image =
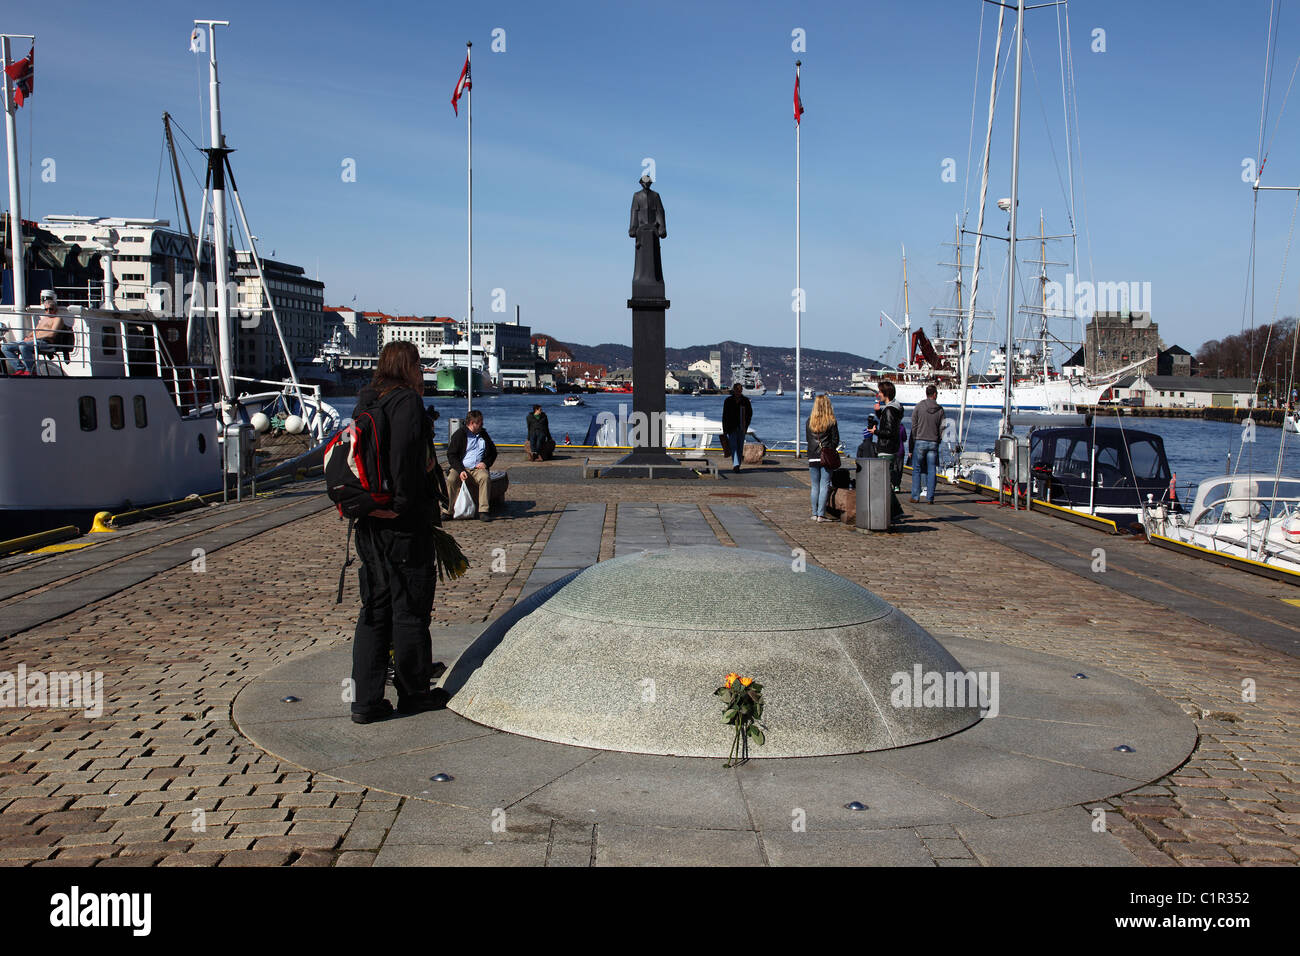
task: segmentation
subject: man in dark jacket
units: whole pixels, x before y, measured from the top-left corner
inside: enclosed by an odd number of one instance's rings
[[[464,424],[449,440],[447,454],[450,470],[448,484],[450,506],[453,510],[462,484],[469,481],[472,493],[476,493],[479,520],[490,520],[490,470],[497,457],[497,448],[483,426],[483,414],[477,410],[471,410],[467,414]]]
[[[743,450],[745,439],[753,414],[752,406],[749,400],[743,393],[743,385],[738,382],[733,384],[730,395],[724,401],[722,415],[722,429],[730,446],[733,462],[732,472],[740,472],[743,458]]]

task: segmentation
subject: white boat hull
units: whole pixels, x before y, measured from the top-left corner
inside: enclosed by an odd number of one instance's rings
[[[1014,386],[1012,396],[1012,410],[1050,412],[1081,404],[1095,404],[1110,385],[1091,386],[1066,380],[1055,380],[1047,383],[1022,383]],[[1004,390],[1001,384],[970,386],[966,389],[966,408],[971,409],[985,409],[1002,410],[1004,400]],[[896,382],[896,399],[904,406],[913,406],[925,398],[926,382]],[[947,409],[955,409],[961,405],[962,391],[959,387],[939,386],[936,401]]]
[[[4,437],[4,454],[0,456],[0,512],[112,509],[173,500],[221,487],[219,454],[213,418],[182,419],[163,381],[149,378],[123,379],[35,377],[0,377],[0,432]],[[83,430],[79,406],[82,399],[94,399],[97,421],[94,430]],[[110,399],[120,396],[123,406],[123,428],[113,428],[110,418]],[[135,396],[144,398],[146,426],[137,427],[134,410]]]

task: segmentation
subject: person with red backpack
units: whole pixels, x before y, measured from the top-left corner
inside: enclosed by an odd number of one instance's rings
[[[354,412],[352,473],[371,471],[360,484],[368,486],[369,502],[353,488],[351,497],[336,495],[328,448],[326,464],[327,481],[343,515],[355,517],[357,550],[362,560],[359,576],[362,605],[354,635],[352,721],[363,724],[388,718],[395,710],[383,695],[391,647],[398,713],[407,714],[443,708],[449,696],[441,688],[430,690],[434,669],[429,628],[436,583],[433,526],[441,524],[437,480],[441,475],[433,450],[432,429],[423,404],[423,375],[416,346],[410,342],[391,342],[382,349],[372,381],[360,391]]]

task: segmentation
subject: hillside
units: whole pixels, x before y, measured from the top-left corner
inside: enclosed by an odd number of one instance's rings
[[[744,349],[748,347],[755,363],[761,367],[763,383],[769,388],[775,388],[778,380],[788,390],[793,388],[795,379],[795,356],[793,347],[773,347],[750,345],[733,341],[726,341],[716,344],[666,349],[667,369],[684,369],[697,360],[708,360],[712,351],[721,351],[723,382],[718,384],[723,387],[730,385],[730,365],[741,360]],[[800,351],[802,384],[818,389],[834,391],[847,389],[852,371],[884,367],[882,363],[852,353],[804,348]],[[564,343],[576,360],[605,366],[609,369],[628,367],[633,363],[631,346],[611,343],[589,346],[573,343]]]

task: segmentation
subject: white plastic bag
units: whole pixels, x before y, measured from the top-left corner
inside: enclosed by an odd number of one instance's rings
[[[477,509],[474,497],[469,490],[469,481],[461,482],[458,495],[454,506],[453,515],[455,519],[471,518],[476,515]]]

